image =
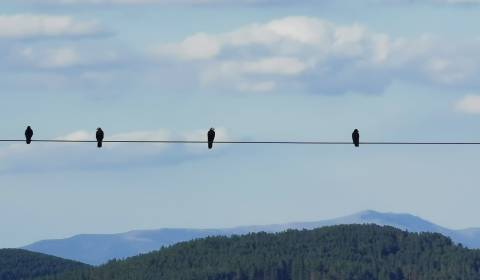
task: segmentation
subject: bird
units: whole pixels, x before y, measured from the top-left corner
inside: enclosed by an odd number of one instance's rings
[[[208,148],[211,149],[213,148],[213,144],[215,137],[215,130],[216,129],[212,128],[208,131]]]
[[[25,131],[26,143],[27,144],[31,144],[32,139],[33,135],[33,131],[31,127],[29,126],[28,125]]]
[[[360,143],[360,135],[358,129],[355,129],[352,134],[352,139],[355,146],[355,147],[359,147]]]
[[[100,148],[102,147],[102,142],[104,138],[104,134],[103,130],[99,127],[98,129],[97,127],[96,135],[97,143],[97,147]]]

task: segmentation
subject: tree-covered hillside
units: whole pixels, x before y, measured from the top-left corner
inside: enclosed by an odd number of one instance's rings
[[[72,270],[84,269],[90,267],[84,264],[47,255],[16,249],[0,249],[0,280],[6,280],[29,279],[36,277],[47,275],[50,275]]]
[[[60,277],[52,277],[48,279],[66,279],[70,280],[81,279],[103,280],[112,279],[173,280],[218,280],[263,279],[267,280],[364,279],[480,279],[480,251],[466,249],[452,243],[450,239],[438,234],[425,234],[409,233],[390,227],[383,227],[372,225],[348,225],[329,227],[308,231],[292,231],[276,234],[262,233],[230,237],[214,237],[183,243],[151,253],[119,261],[113,261],[104,266],[75,273],[68,273]]]

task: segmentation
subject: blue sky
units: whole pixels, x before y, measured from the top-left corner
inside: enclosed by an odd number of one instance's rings
[[[348,1],[266,1],[66,0],[21,0],[0,5],[0,66],[2,138],[21,138],[26,125],[32,125],[36,138],[92,139],[98,125],[104,129],[107,139],[173,139],[204,140],[207,128],[216,127],[219,140],[324,140],[349,141],[353,128],[359,128],[363,141],[475,141],[479,139],[480,101],[480,35],[476,29],[479,24],[480,3],[473,0],[429,0],[406,1],[384,0]],[[0,247],[17,247],[42,239],[61,238],[81,233],[109,233],[161,227],[223,227],[327,219],[367,209],[413,213],[445,226],[459,228],[480,226],[478,218],[480,190],[477,185],[479,150],[472,146],[431,147],[399,146],[362,146],[359,150],[349,146],[261,146],[217,145],[212,152],[199,145],[128,145],[108,144],[101,150],[90,144],[5,144],[0,144]]]

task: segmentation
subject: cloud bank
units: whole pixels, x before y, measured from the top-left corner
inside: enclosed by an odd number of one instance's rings
[[[382,93],[396,81],[454,90],[480,90],[480,82],[477,78],[480,74],[480,40],[457,42],[427,35],[405,38],[374,31],[360,24],[341,25],[315,17],[295,16],[281,18],[267,22],[250,24],[219,34],[203,32],[192,34],[177,42],[154,44],[143,53],[96,40],[78,40],[74,38],[100,35],[105,30],[95,21],[79,21],[67,16],[15,15],[3,17],[5,21],[0,21],[0,34],[6,39],[0,46],[0,58],[5,62],[0,67],[5,73],[5,84],[15,88],[70,88],[82,89],[115,87],[124,89],[130,85],[147,88],[161,88],[167,90],[272,93],[278,92],[293,93],[336,94],[355,93],[377,94]],[[52,38],[73,38],[65,41],[48,41]],[[18,19],[26,19],[23,23],[16,27]],[[17,39],[38,38],[34,42]],[[131,81],[126,84],[127,76]],[[11,69],[17,70],[13,75]],[[137,79],[131,80],[133,74]]]
[[[0,39],[25,39],[49,37],[49,38],[68,37],[76,37],[93,36],[105,33],[105,32],[96,21],[82,21],[76,20],[69,16],[36,15],[34,14],[16,14],[14,15],[0,15]]]
[[[191,69],[197,69],[196,78],[200,85],[228,90],[265,92],[284,91],[305,91],[322,94],[334,94],[350,92],[381,93],[395,80],[454,88],[478,88],[480,84],[476,78],[480,73],[480,54],[475,50],[480,46],[480,42],[453,43],[426,35],[415,38],[402,38],[372,31],[360,24],[340,25],[314,17],[295,16],[283,18],[260,24],[251,24],[223,34],[212,34],[202,33],[194,34],[179,42],[164,44],[152,48],[151,53],[161,62],[175,63]]]

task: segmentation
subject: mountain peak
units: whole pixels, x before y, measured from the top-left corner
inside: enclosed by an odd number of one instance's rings
[[[439,232],[444,233],[445,231],[449,231],[448,229],[441,227],[417,216],[407,213],[380,212],[372,210],[365,210],[351,216],[355,217],[363,223],[370,223],[382,225],[388,225],[396,227],[402,229],[410,231],[419,232]]]

